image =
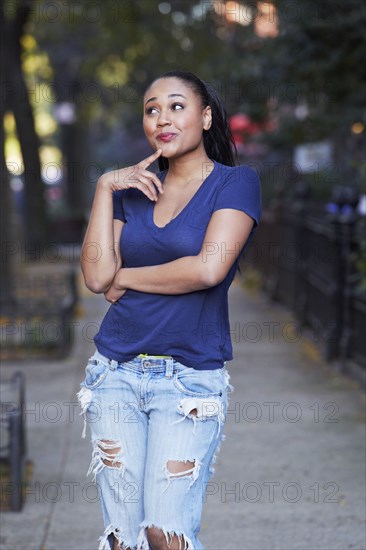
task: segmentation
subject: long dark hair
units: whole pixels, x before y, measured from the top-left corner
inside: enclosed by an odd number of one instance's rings
[[[209,158],[228,166],[235,166],[234,154],[237,154],[236,148],[229,124],[228,116],[226,110],[222,101],[214,87],[205,83],[192,73],[178,70],[174,70],[165,73],[156,78],[155,81],[161,78],[177,78],[185,82],[192,90],[197,95],[201,98],[203,108],[210,105],[212,113],[212,122],[211,127],[203,132],[203,139],[206,152]],[[161,156],[158,160],[160,172],[169,168],[169,164],[168,159]]]

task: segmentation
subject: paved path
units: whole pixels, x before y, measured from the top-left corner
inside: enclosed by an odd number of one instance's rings
[[[365,396],[356,383],[337,374],[320,360],[310,338],[298,334],[289,313],[279,306],[269,303],[263,294],[248,295],[237,282],[230,289],[231,321],[236,359],[227,364],[235,390],[230,396],[226,435],[217,459],[215,475],[209,484],[202,522],[201,538],[206,550],[325,550],[365,549],[364,519],[365,515],[365,425],[364,418]],[[26,375],[27,419],[29,458],[34,462],[34,471],[26,504],[21,513],[3,512],[1,523],[1,550],[95,550],[98,546],[96,542],[103,529],[95,488],[86,474],[90,459],[90,441],[81,438],[83,424],[75,396],[84,372],[85,362],[93,350],[92,335],[107,306],[102,299],[83,292],[83,315],[75,331],[76,341],[71,355],[67,360],[37,361],[3,364],[3,377],[20,368]]]

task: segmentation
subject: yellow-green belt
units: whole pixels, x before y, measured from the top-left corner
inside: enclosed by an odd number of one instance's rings
[[[151,357],[162,358],[171,358],[171,356],[165,355],[146,354],[140,354],[137,356],[142,358],[145,357],[149,357],[153,356]]]

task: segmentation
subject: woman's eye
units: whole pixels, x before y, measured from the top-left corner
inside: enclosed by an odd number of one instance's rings
[[[184,109],[184,106],[182,104],[178,103],[174,103],[171,105],[171,109],[174,111],[180,110]],[[154,114],[159,110],[155,107],[148,107],[145,111],[146,114],[149,115]]]
[[[145,114],[152,114],[153,111],[157,109],[154,107],[150,107],[148,108],[147,108],[145,112],[147,113]]]

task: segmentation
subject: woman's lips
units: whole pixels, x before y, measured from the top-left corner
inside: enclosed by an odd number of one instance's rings
[[[164,142],[168,142],[175,138],[177,134],[173,133],[162,133],[157,136],[157,140],[163,141]]]

